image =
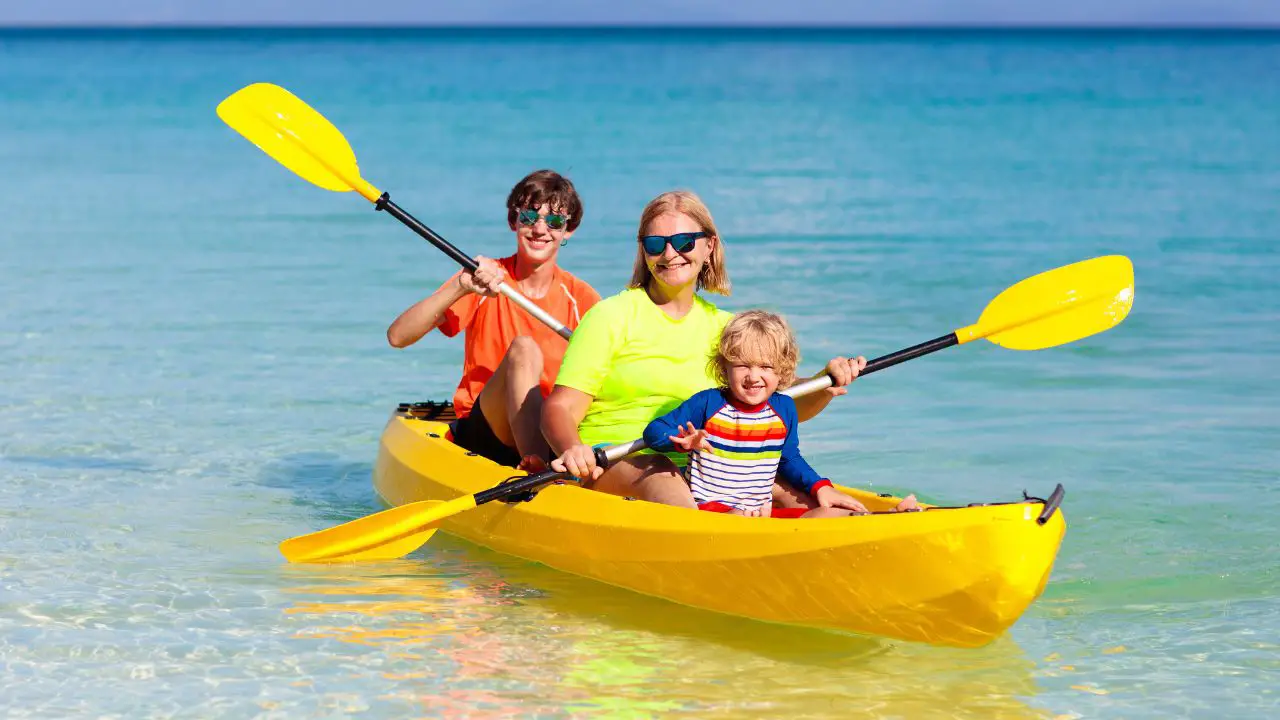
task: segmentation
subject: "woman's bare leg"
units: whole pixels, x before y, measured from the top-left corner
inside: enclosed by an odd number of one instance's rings
[[[653,502],[694,509],[697,507],[687,483],[673,462],[665,456],[648,454],[625,458],[617,462],[596,480],[584,485],[590,489],[626,497],[632,497]]]
[[[781,480],[775,480],[772,493],[774,506],[781,508],[802,508],[813,509],[819,507],[815,499],[808,494]]]
[[[856,514],[864,514],[862,513],[855,513],[850,510],[842,508],[826,508],[818,507],[812,509],[800,516],[801,519],[845,517]]]
[[[815,507],[799,517],[804,518],[842,517],[849,515],[858,515],[866,513],[855,513],[849,510],[841,508],[827,508]],[[922,510],[922,509],[913,494],[908,496],[895,507],[887,512],[909,512]]]

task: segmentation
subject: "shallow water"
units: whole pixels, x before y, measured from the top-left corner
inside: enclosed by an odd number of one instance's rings
[[[1276,563],[1277,395],[1280,160],[1277,36],[933,34],[582,35],[424,34],[0,35],[0,389],[0,706],[10,716],[580,716],[1061,716],[1275,715],[1280,667]],[[816,468],[852,468],[845,481],[946,502],[1011,499],[1066,484],[1069,529],[1049,590],[1003,640],[975,652],[784,628],[721,617],[598,585],[441,537],[402,562],[343,568],[286,566],[274,547],[279,540],[360,516],[376,508],[369,480],[381,425],[396,402],[449,396],[460,364],[461,344],[433,336],[401,353],[385,346],[385,324],[453,271],[447,259],[354,197],[329,195],[292,177],[216,120],[213,105],[241,85],[266,79],[287,86],[325,113],[353,141],[366,177],[469,253],[509,253],[501,203],[514,180],[545,164],[569,172],[586,198],[586,220],[561,258],[606,295],[626,281],[633,224],[644,201],[671,186],[693,187],[710,203],[727,242],[735,293],[721,305],[780,309],[797,327],[809,371],[835,352],[882,355],[973,322],[991,296],[1029,274],[1102,253],[1129,254],[1138,269],[1135,311],[1119,329],[1051,352],[1017,353],[984,344],[957,348],[870,377],[804,429],[802,448]]]

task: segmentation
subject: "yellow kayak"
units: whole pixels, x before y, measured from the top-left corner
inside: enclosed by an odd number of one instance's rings
[[[592,579],[699,608],[765,621],[840,630],[943,645],[978,647],[993,640],[1013,624],[1044,590],[1066,527],[1060,510],[1061,488],[1044,500],[842,518],[793,520],[737,517],[673,507],[594,492],[569,483],[542,488],[529,502],[491,502],[443,520],[441,530],[483,546]],[[448,427],[438,405],[400,406],[384,428],[373,476],[375,491],[392,506],[425,500],[447,500],[481,491],[524,473],[467,452],[447,439]],[[842,487],[873,511],[891,510],[900,499]]]

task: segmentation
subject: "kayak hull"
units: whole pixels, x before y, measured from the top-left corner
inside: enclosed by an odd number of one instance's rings
[[[441,530],[480,545],[581,576],[699,608],[766,621],[848,631],[941,645],[976,647],[992,641],[1016,621],[1045,588],[1066,526],[1061,512],[1054,512],[1044,525],[1038,522],[1042,501],[845,518],[788,520],[739,517],[677,508],[589,491],[569,483],[546,487],[527,503],[490,502],[442,521]],[[482,491],[523,473],[466,452],[447,439],[448,425],[396,412],[384,428],[373,476],[376,493],[390,506],[425,500],[446,500]],[[890,509],[899,500],[842,487],[873,510]]]

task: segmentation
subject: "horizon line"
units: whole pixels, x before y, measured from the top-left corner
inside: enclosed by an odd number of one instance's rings
[[[1037,23],[1012,22],[882,23],[783,23],[759,22],[674,24],[670,23],[518,23],[488,22],[435,24],[425,23],[399,23],[395,24],[336,22],[304,23],[246,23],[242,24],[142,22],[138,23],[36,23],[0,24],[0,31],[248,31],[283,31],[352,30],[393,32],[436,31],[493,31],[526,32],[532,27],[542,31],[663,31],[773,30],[819,32],[875,31],[1190,31],[1243,31],[1280,32],[1280,22],[1217,22],[1211,23],[1176,21],[1161,22]]]

